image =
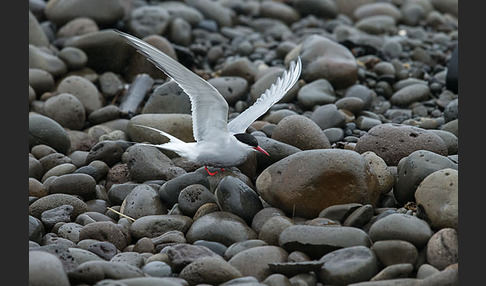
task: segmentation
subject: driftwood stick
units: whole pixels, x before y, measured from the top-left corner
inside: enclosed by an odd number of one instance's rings
[[[146,95],[153,85],[154,81],[148,74],[138,74],[135,78],[127,91],[123,97],[121,98],[121,102],[119,107],[122,112],[125,112],[132,116],[137,110],[137,109],[142,102]]]

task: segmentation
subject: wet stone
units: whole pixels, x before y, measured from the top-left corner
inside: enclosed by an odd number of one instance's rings
[[[194,215],[201,206],[207,203],[216,203],[213,193],[210,192],[208,188],[203,185],[199,184],[193,184],[188,186],[181,190],[179,194],[178,201],[179,207],[183,213],[192,218]]]

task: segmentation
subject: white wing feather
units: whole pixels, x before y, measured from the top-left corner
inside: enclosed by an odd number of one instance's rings
[[[227,126],[228,104],[221,94],[210,84],[206,81],[170,57],[151,45],[135,37],[117,30],[113,30],[125,39],[128,43],[134,47],[150,61],[178,84],[190,98],[191,103],[193,127],[193,134],[196,141],[200,141],[211,138],[223,136],[227,135]]]
[[[294,85],[297,81],[299,79],[302,67],[300,57],[298,57],[297,62],[291,62],[289,70],[284,72],[281,77],[279,77],[275,83],[270,86],[255,102],[255,103],[239,115],[234,119],[228,123],[228,131],[231,133],[244,133],[249,126],[257,119],[268,111],[268,109],[280,100]]]

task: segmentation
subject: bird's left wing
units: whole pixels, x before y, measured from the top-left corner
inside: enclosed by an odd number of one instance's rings
[[[135,37],[121,31],[113,30],[125,39],[128,43],[134,47],[158,68],[175,81],[184,91],[190,97],[192,111],[193,131],[194,138],[198,141],[221,136],[227,133],[228,104],[221,94],[209,83],[170,57],[151,45]]]
[[[244,133],[249,126],[257,119],[268,111],[268,109],[280,100],[294,85],[300,77],[302,66],[300,58],[299,56],[296,62],[291,62],[289,70],[284,72],[280,78],[273,84],[257,99],[255,103],[239,115],[234,119],[228,123],[228,131],[231,133]]]

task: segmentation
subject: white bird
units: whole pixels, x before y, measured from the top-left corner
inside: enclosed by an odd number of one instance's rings
[[[168,143],[158,145],[152,144],[143,144],[173,151],[188,160],[205,166],[206,171],[212,176],[218,172],[210,172],[206,166],[220,167],[224,172],[224,167],[238,166],[243,163],[251,152],[256,150],[267,155],[270,155],[258,145],[258,141],[253,135],[245,133],[250,124],[264,114],[292,88],[300,76],[302,64],[299,57],[296,62],[292,62],[288,71],[284,71],[281,77],[257,99],[255,103],[228,123],[228,104],[221,94],[209,83],[170,57],[151,45],[135,37],[123,32],[114,30],[132,46],[179,85],[190,98],[191,106],[194,142],[187,143],[161,130],[143,125],[137,125],[157,132],[169,139]]]

